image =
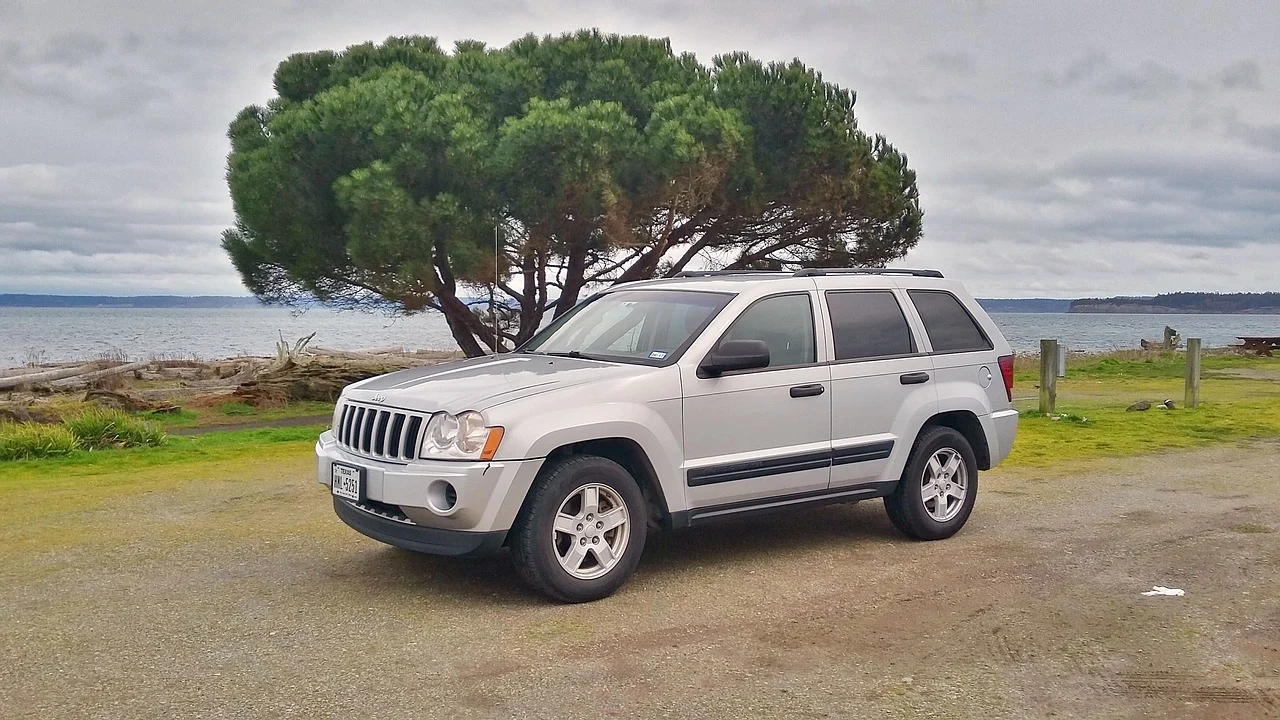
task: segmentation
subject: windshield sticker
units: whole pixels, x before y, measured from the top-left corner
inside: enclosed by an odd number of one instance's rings
[[[648,357],[651,359],[656,359],[661,360],[666,358],[668,354],[666,351],[661,351],[655,350],[650,353]]]

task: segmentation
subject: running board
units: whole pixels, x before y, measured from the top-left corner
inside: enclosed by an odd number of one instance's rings
[[[793,509],[817,507],[823,505],[844,503],[886,496],[892,493],[897,485],[896,481],[867,483],[833,490],[822,490],[783,496],[777,496],[704,507],[672,513],[671,527],[675,529],[708,523],[724,519],[733,519]]]

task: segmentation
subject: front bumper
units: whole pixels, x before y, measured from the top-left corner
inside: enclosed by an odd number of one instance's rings
[[[494,553],[504,544],[507,531],[481,532],[470,532],[430,528],[414,524],[406,520],[399,520],[371,508],[359,506],[341,498],[333,497],[334,511],[348,526],[369,537],[387,544],[419,552],[437,555],[463,557],[484,557]]]
[[[331,484],[333,463],[363,468],[365,497],[375,502],[397,507],[414,527],[430,531],[451,531],[471,534],[504,533],[509,530],[542,463],[542,459],[486,462],[420,461],[404,464],[388,463],[351,453],[339,446],[331,432],[325,431],[316,443],[317,481],[327,487]],[[429,487],[442,481],[451,485],[457,497],[453,506],[443,511],[431,503]],[[358,530],[375,537],[339,512],[340,517]],[[350,512],[364,512],[355,506],[349,506]],[[384,527],[375,521],[367,521],[374,523],[375,529]]]

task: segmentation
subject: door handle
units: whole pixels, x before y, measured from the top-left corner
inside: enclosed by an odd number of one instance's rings
[[[811,384],[807,385],[795,386],[790,388],[790,396],[793,398],[816,396],[823,394],[826,388],[821,384]]]
[[[929,373],[925,372],[917,372],[900,375],[900,383],[903,385],[920,384],[928,382],[931,379]]]

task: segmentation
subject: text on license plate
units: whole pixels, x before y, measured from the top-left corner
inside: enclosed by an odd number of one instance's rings
[[[342,465],[334,464],[332,468],[332,478],[331,487],[333,495],[345,498],[357,502],[361,501],[361,474],[359,469]]]

